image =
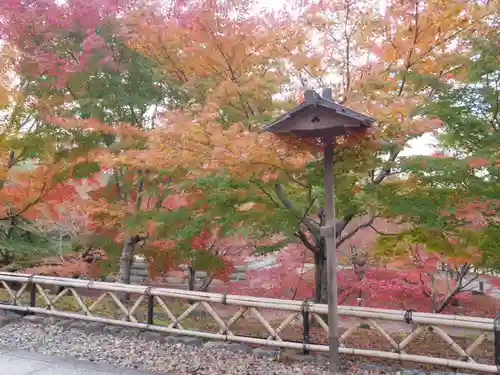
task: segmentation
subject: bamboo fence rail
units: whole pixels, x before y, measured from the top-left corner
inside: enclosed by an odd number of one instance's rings
[[[328,352],[328,345],[310,343],[309,339],[310,321],[315,320],[328,334],[328,325],[322,317],[327,314],[328,306],[307,301],[298,301],[180,290],[165,288],[63,278],[0,272],[0,287],[6,291],[9,297],[8,303],[0,304],[0,309],[89,321],[166,333],[196,337],[212,340],[220,340],[258,345],[276,348],[286,348],[307,351]],[[338,306],[339,316],[358,318],[341,336],[340,353],[352,355],[410,362],[500,374],[500,319],[447,315],[347,306]],[[456,353],[456,358],[442,358],[423,355],[408,354],[406,350],[411,342],[428,329],[445,342]],[[345,340],[361,326],[366,324],[381,335],[391,345],[392,351],[352,348],[344,346]],[[230,329],[247,312],[251,313],[267,332],[269,336],[265,339],[234,334]],[[218,333],[183,328],[183,321],[198,308],[202,308],[218,325]],[[414,330],[398,343],[376,320],[411,324]],[[478,335],[472,343],[464,348],[445,331],[452,328],[476,331]],[[108,296],[123,314],[121,318],[100,317],[95,309]],[[494,350],[494,365],[476,362],[473,356],[480,346],[490,340]],[[302,318],[303,338],[301,342],[286,340],[282,331],[298,318]],[[279,326],[275,329],[260,312],[265,309],[283,312],[287,314]],[[57,308],[56,303],[64,296],[72,296],[80,310],[79,312],[65,311]],[[214,308],[213,304],[233,306],[239,309],[228,321],[224,321]],[[169,305],[168,299],[191,301],[191,305],[180,315],[176,316]],[[76,289],[98,291],[99,295],[90,305],[86,305]],[[169,319],[169,325],[154,324],[154,305],[158,306]],[[127,293],[139,296],[130,306],[118,298],[118,293]],[[141,305],[147,305],[147,321],[143,324],[135,315]],[[51,299],[44,287],[57,286],[61,290]],[[29,302],[23,303],[20,298],[26,293],[30,294]],[[43,301],[43,307],[37,301],[37,297]],[[17,283],[18,289],[12,287]]]

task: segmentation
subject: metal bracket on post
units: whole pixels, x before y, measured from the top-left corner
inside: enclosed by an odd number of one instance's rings
[[[416,311],[412,309],[409,309],[405,311],[404,316],[404,320],[407,324],[411,324],[412,322],[413,316],[412,318],[412,313]]]
[[[498,315],[497,315],[494,321],[494,352],[495,364],[497,367],[497,373],[500,374],[500,314]]]
[[[222,294],[221,300],[221,304],[226,305],[227,305],[227,297],[228,293],[226,292]]]
[[[310,342],[309,343],[310,337],[310,322],[309,301],[305,300],[302,305],[302,309],[303,327],[303,354],[308,355],[309,353],[309,349],[308,351],[307,346]]]
[[[322,226],[324,227],[320,227],[320,233],[321,237],[332,237],[334,234],[335,226]]]

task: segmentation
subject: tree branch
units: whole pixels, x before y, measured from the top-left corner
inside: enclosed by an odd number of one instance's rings
[[[471,28],[480,21],[485,18],[492,14],[493,13],[486,13],[463,28],[458,30],[450,35],[439,42],[433,45],[419,56],[415,61],[413,61],[412,65],[416,64],[419,61],[423,59],[431,52],[436,48],[449,41],[464,31]]]
[[[120,184],[119,175],[119,171],[115,166],[113,176],[114,176],[115,184],[116,191],[118,199],[122,199],[122,190]]]
[[[387,167],[382,169],[382,170],[377,176],[372,179],[372,183],[376,184],[376,185],[380,184],[383,180],[391,174],[391,167]],[[402,148],[400,147],[395,147],[391,152],[389,158],[388,163],[394,162],[397,157],[402,150]]]
[[[371,219],[364,223],[359,225],[354,229],[343,237],[338,241],[337,242],[336,246],[338,246],[345,242],[347,240],[355,235],[359,230],[364,228],[369,227],[373,224],[374,220],[379,216],[373,216]]]
[[[457,284],[455,288],[448,294],[444,300],[440,303],[435,312],[438,313],[442,312],[446,308],[450,302],[455,296],[461,292],[476,279],[480,276],[476,275],[472,280],[468,281],[465,285],[461,283],[470,270],[471,264],[465,263],[461,268],[457,275]]]
[[[407,61],[405,65],[406,66],[406,70],[404,73],[398,93],[398,96],[401,96],[405,86],[408,72],[409,72],[411,67],[412,67],[411,59],[416,46],[419,33],[419,1],[415,1],[415,23],[414,27],[415,29],[412,48],[410,50],[408,54]]]
[[[394,236],[400,234],[398,233],[386,233],[379,230],[374,227],[373,224],[369,226],[377,233],[377,234],[387,236]]]
[[[344,35],[346,44],[345,47],[346,59],[345,70],[345,74],[343,75],[344,97],[346,99],[351,85],[351,39],[352,33],[350,36],[348,33],[348,23],[350,15],[350,7],[351,3],[347,2],[346,13],[344,23]]]
[[[317,253],[318,251],[318,250],[309,240],[305,234],[302,230],[298,230],[295,234],[295,236],[299,238],[301,241],[306,247],[307,248],[314,253]]]
[[[16,161],[15,152],[10,150],[9,155],[7,167],[7,170],[10,170],[15,164],[17,160]],[[0,189],[2,189],[5,183],[5,178],[4,180],[0,180]]]
[[[309,188],[309,186],[301,182],[294,177],[293,176],[286,168],[283,168],[284,173],[294,182],[298,185],[307,189]]]
[[[423,287],[424,287],[423,292],[424,295],[430,298],[431,296],[431,294],[425,290],[426,287],[425,282],[424,282],[422,273],[421,272],[419,276],[420,280],[420,281]]]
[[[294,209],[293,204],[287,196],[281,183],[277,182],[275,186],[275,190],[278,197],[285,207],[286,208],[292,210]],[[319,224],[309,217],[306,211],[306,214],[301,220],[306,226],[311,233],[316,236],[320,236],[320,228]]]
[[[336,232],[339,234],[345,229],[347,225],[351,222],[355,215],[354,214],[350,214],[345,216],[344,217],[344,218],[340,220],[336,220],[335,227]]]
[[[278,208],[280,207],[279,203],[275,200],[273,196],[260,185],[262,184],[257,183],[256,184],[258,187]]]
[[[10,214],[7,216],[1,217],[0,220],[9,220],[11,219],[19,216],[26,212],[28,209],[37,204],[41,201],[48,192],[48,190],[45,190],[46,184],[45,182],[41,188],[42,192],[36,199],[29,203],[24,206],[21,210],[14,214]]]
[[[282,184],[278,182],[275,186],[275,190],[278,197],[285,207],[285,208],[289,209],[293,209],[293,205],[292,203],[287,196],[285,192]]]
[[[131,244],[135,245],[140,242],[143,241],[147,240],[149,237],[146,235],[137,235],[131,238]]]
[[[133,120],[138,127],[141,128],[142,128],[142,123],[137,116],[134,109],[132,105],[129,105],[129,107]]]

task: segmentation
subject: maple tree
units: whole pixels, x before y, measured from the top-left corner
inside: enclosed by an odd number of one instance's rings
[[[279,28],[278,19],[268,12],[255,9],[255,3],[247,0],[238,2],[230,1],[222,3],[195,0],[191,1],[174,2],[166,9],[157,6],[143,7],[125,18],[128,26],[128,45],[150,57],[158,63],[164,80],[182,86],[185,103],[204,105],[208,103],[217,103],[218,122],[225,127],[241,121],[248,129],[270,119],[268,109],[273,106],[272,96],[278,92],[278,88],[287,84],[288,78],[282,59],[288,55],[287,49],[294,49],[295,38],[288,37],[288,27]]]
[[[120,151],[121,143],[117,138],[125,133],[119,131],[89,132],[88,128],[101,122],[119,130],[120,124],[127,123],[136,128],[153,127],[158,105],[168,105],[165,100],[175,101],[176,96],[175,87],[158,79],[154,62],[143,55],[127,47],[122,36],[120,18],[135,7],[135,1],[116,2],[100,1],[90,3],[76,0],[62,3],[55,1],[27,3],[16,1],[3,2],[1,8],[3,16],[1,27],[2,36],[23,53],[17,62],[16,71],[26,83],[24,93],[37,100],[37,112],[58,129],[62,138],[59,142],[67,146],[58,155],[61,159],[72,160],[80,158],[77,173],[83,177],[95,175],[108,176],[109,187],[116,187],[116,195],[98,195],[106,189],[99,189],[92,196],[96,204],[101,203],[101,211],[112,211],[113,207],[121,205],[115,201],[123,199],[125,205],[136,200],[139,206],[143,188],[135,189],[133,184],[142,185],[146,173],[138,168],[128,169],[126,165],[111,165],[99,162],[92,157],[104,146]],[[102,243],[110,253],[118,252],[116,240],[121,240],[126,262],[123,262],[122,279],[127,282],[132,258],[130,249],[134,248],[141,236],[131,232],[128,237],[118,238],[115,233],[107,239],[108,233],[94,232],[95,236],[88,236],[87,242],[99,247]],[[56,119],[71,118],[87,119],[87,127],[80,128],[60,127],[57,123]],[[115,232],[123,229],[123,225],[113,221]],[[99,218],[88,216],[94,225],[100,222]],[[136,194],[132,199],[128,194],[129,189]],[[165,186],[154,194],[163,194]],[[147,187],[154,185],[152,179]],[[131,212],[134,205],[129,205]]]
[[[143,55],[127,48],[120,33],[120,16],[135,6],[133,0],[116,3],[105,1],[88,2],[76,0],[61,3],[56,1],[33,2],[32,6],[21,1],[13,0],[2,3],[2,23],[0,28],[1,36],[20,52],[15,67],[16,72],[23,80],[23,92],[37,101],[37,111],[43,115],[99,120],[107,124],[129,123],[136,127],[153,126],[151,111],[163,102],[168,92],[170,99],[174,98],[173,87],[164,85],[154,70],[155,63]],[[90,138],[87,134],[75,134],[74,146],[88,150],[102,143],[112,145],[114,138],[108,134],[104,139],[95,132]],[[77,147],[72,154],[79,154]],[[32,24],[38,25],[33,29]]]
[[[474,57],[467,65],[468,76],[458,87],[443,87],[439,92],[439,100],[429,104],[425,110],[436,113],[443,119],[445,127],[440,137],[442,154],[434,158],[419,161],[427,164],[423,174],[441,175],[441,182],[453,187],[458,201],[454,208],[442,213],[455,221],[462,232],[468,233],[481,249],[486,264],[498,269],[500,249],[498,245],[500,210],[500,192],[498,187],[500,166],[499,125],[498,113],[499,109],[499,61],[496,51],[499,40],[493,32],[486,39],[473,39]],[[428,181],[424,178],[422,185],[429,185]],[[460,178],[460,185],[456,184]]]
[[[333,86],[334,99],[379,120],[369,133],[336,139],[335,167],[337,191],[337,237],[339,246],[352,240],[364,227],[379,231],[376,220],[382,216],[408,224],[398,240],[426,243],[429,250],[446,251],[449,258],[464,261],[480,259],[455,234],[451,236],[458,246],[451,245],[449,233],[464,224],[444,214],[454,209],[458,190],[423,179],[418,158],[401,158],[401,152],[411,139],[451,124],[438,109],[421,110],[429,100],[440,99],[451,87],[439,91],[443,84],[466,81],[470,57],[476,53],[470,37],[483,38],[494,30],[495,2],[439,2],[429,1],[389,2],[382,12],[372,3],[343,0],[293,5],[293,11],[255,12],[251,1],[227,2],[197,1],[174,2],[167,10],[124,3],[124,8],[110,8],[107,1],[89,5],[93,16],[86,19],[77,1],[30,8],[13,1],[7,2],[4,35],[28,56],[17,65],[32,84],[27,92],[45,101],[40,113],[55,115],[49,121],[78,147],[66,157],[84,154],[86,163],[80,167],[86,171],[111,171],[108,186],[95,191],[84,209],[92,215],[96,232],[109,249],[121,242],[121,276],[125,283],[134,251],[144,252],[154,266],[187,262],[196,269],[214,261],[224,275],[230,270],[230,262],[212,253],[214,240],[237,235],[262,239],[281,232],[283,239],[269,246],[257,246],[257,252],[273,252],[294,241],[300,241],[313,256],[315,265],[314,298],[326,302],[326,256],[319,230],[323,223],[323,167],[318,145],[302,143],[290,137],[277,137],[260,132],[264,123],[295,104],[292,93],[301,85],[305,87]],[[25,22],[35,18],[43,18],[48,28],[35,31],[42,37],[42,48],[34,47]],[[299,261],[291,251],[284,252],[281,282],[288,283],[287,272]],[[154,123],[146,119],[148,111],[158,107],[161,115]],[[53,14],[71,14],[62,25],[50,21]],[[19,13],[23,26],[11,26]],[[118,13],[123,27],[115,30]],[[433,158],[429,164],[436,166],[440,158]]]
[[[277,84],[275,74],[288,67],[306,85],[326,85],[329,77],[341,66],[340,83],[336,85],[335,98],[351,107],[377,118],[376,127],[368,134],[337,139],[335,165],[337,191],[337,245],[344,244],[363,228],[372,227],[375,231],[377,217],[403,218],[422,232],[428,231],[443,234],[452,222],[441,220],[450,192],[439,187],[428,192],[428,206],[401,205],[391,199],[396,192],[402,197],[419,189],[419,181],[413,176],[415,161],[400,157],[405,145],[422,134],[442,128],[443,124],[436,114],[419,112],[420,107],[437,94],[432,83],[463,79],[466,71],[464,64],[473,53],[469,37],[480,37],[494,28],[490,22],[495,12],[495,4],[421,1],[389,2],[384,12],[376,12],[374,8],[357,6],[351,0],[299,6],[301,16],[294,19],[285,12],[274,18],[270,15],[255,17],[248,12],[249,3],[219,4],[200,2],[182,16],[144,22],[133,18],[141,33],[130,43],[158,61],[167,79],[178,80],[185,86],[191,100],[200,106],[166,114],[163,124],[153,131],[148,150],[141,155],[141,162],[161,163],[164,168],[175,170],[185,189],[196,197],[183,216],[177,211],[164,217],[164,223],[191,221],[189,228],[195,232],[208,225],[220,225],[228,234],[241,231],[249,235],[263,236],[282,231],[290,241],[295,236],[313,253],[316,270],[315,299],[324,302],[326,297],[326,257],[319,229],[322,224],[322,163],[313,144],[307,147],[289,138],[281,139],[259,132],[252,119],[260,122],[276,114],[276,102],[252,102],[253,98],[268,98],[272,92],[261,89],[256,96],[248,87],[261,87],[267,78],[275,91],[290,87]],[[249,66],[237,60],[254,52],[257,45],[261,52],[256,55],[260,65],[270,66],[271,77],[260,76],[254,72],[255,61]],[[190,41],[184,53],[171,55],[169,46]],[[255,36],[236,39],[247,29],[258,30],[259,43],[254,44]],[[431,240],[447,249],[448,237],[441,235]],[[167,233],[177,238],[188,232],[172,230]],[[356,217],[367,217],[366,221],[349,227]],[[341,38],[343,43],[334,43],[332,38]],[[312,33],[321,35],[313,43]],[[430,240],[432,236],[424,236],[420,240]],[[281,102],[286,109],[291,102]]]
[[[98,132],[102,133],[106,139],[115,139],[112,150],[105,150],[98,144],[87,157],[104,169],[114,171],[108,187],[112,194],[103,194],[102,190],[93,193],[94,202],[89,202],[87,210],[96,214],[93,219],[98,223],[107,222],[99,227],[109,229],[114,227],[112,231],[113,235],[124,243],[122,254],[122,281],[127,282],[132,256],[136,245],[147,238],[147,244],[143,245],[141,251],[150,254],[149,247],[161,246],[168,246],[170,238],[165,234],[153,236],[149,231],[152,221],[160,222],[164,221],[162,203],[170,189],[170,184],[165,176],[175,177],[175,173],[168,173],[164,170],[159,170],[162,165],[158,165],[153,160],[158,160],[158,149],[151,150],[149,155],[142,154],[138,151],[141,147],[141,140],[136,141],[133,137],[141,138],[145,135],[127,126],[114,129],[112,120],[88,113],[84,116],[79,112],[84,112],[77,107],[72,113],[53,111],[60,119],[52,117],[51,121],[72,133],[77,144],[84,144],[80,134],[84,131],[87,136],[90,130],[95,130],[94,135]],[[80,126],[72,127],[71,122],[59,120],[74,113],[79,117],[92,117],[92,119],[80,121]],[[195,233],[190,230],[190,236],[182,239],[175,237],[177,245],[190,243],[193,236],[197,236],[205,231],[203,227],[199,227]],[[163,255],[175,259],[172,249],[167,255],[161,251],[155,251],[155,259]],[[176,99],[170,95],[165,106],[172,106]],[[191,258],[187,255],[189,248],[186,244],[184,251],[183,258]],[[89,94],[86,98],[91,104],[94,100]],[[122,122],[135,123],[126,118],[121,118]],[[165,79],[168,86],[175,80]],[[89,87],[83,87],[83,95]],[[136,85],[144,85],[144,82],[137,82]],[[117,237],[126,232],[127,236]],[[68,77],[64,81],[71,82]],[[69,85],[69,91],[73,91]],[[92,210],[91,204],[95,206]],[[153,220],[152,215],[156,215]],[[156,202],[151,204],[152,200]]]
[[[0,150],[1,157],[0,190],[1,201],[0,214],[1,231],[0,250],[2,262],[7,264],[12,261],[39,254],[54,253],[56,242],[51,234],[40,226],[39,220],[42,216],[54,218],[60,214],[59,209],[63,202],[73,199],[77,194],[75,185],[70,184],[70,171],[76,164],[62,162],[57,156],[57,145],[56,138],[42,122],[33,105],[24,93],[24,81],[18,82],[13,74],[18,54],[7,42],[1,49],[2,66],[0,82],[3,102],[0,117]]]
[[[484,271],[498,268],[498,245],[494,243],[498,232],[498,152],[498,87],[498,59],[495,52],[497,40],[485,38],[471,38],[473,57],[465,66],[467,74],[458,84],[456,80],[450,83],[435,86],[437,96],[423,108],[423,112],[437,114],[443,121],[443,128],[439,136],[438,150],[434,155],[414,157],[407,160],[408,171],[416,186],[402,196],[395,191],[391,198],[393,214],[398,214],[403,207],[409,221],[421,226],[442,228],[440,232],[408,230],[395,236],[382,239],[382,248],[391,248],[390,257],[397,255],[398,244],[402,239],[425,242],[430,250],[447,254],[463,262],[471,262]]]

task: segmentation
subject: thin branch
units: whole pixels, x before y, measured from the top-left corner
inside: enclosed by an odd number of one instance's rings
[[[144,178],[142,174],[142,171],[138,171],[138,181],[137,196],[135,204],[136,213],[137,211],[138,213],[142,205],[142,202],[144,190]]]
[[[310,187],[308,185],[301,182],[294,177],[293,176],[286,168],[283,168],[283,170],[288,177],[294,182],[298,185],[307,189]]]
[[[314,253],[317,253],[318,251],[316,247],[311,243],[305,234],[302,230],[298,230],[294,235],[300,239],[301,241],[306,247],[307,248]]]
[[[453,291],[449,293],[443,301],[439,305],[436,310],[437,314],[441,312],[447,307],[449,303],[454,297],[465,289],[469,285],[481,275],[476,275],[473,279],[469,280],[466,284],[462,284],[464,278],[469,272],[471,268],[471,264],[465,263],[461,268],[457,275],[457,284]]]
[[[287,196],[281,183],[277,182],[275,186],[275,190],[278,197],[285,207],[286,208],[292,210],[294,209],[293,204]],[[306,226],[311,233],[316,236],[320,236],[320,228],[318,223],[317,223],[307,215],[301,219],[300,219]]]
[[[423,291],[424,295],[430,298],[431,296],[431,294],[425,290],[426,285],[423,279],[423,276],[421,272],[419,276],[420,280],[420,281],[423,287],[424,287]]]
[[[134,245],[142,241],[144,241],[148,239],[149,237],[146,235],[136,235],[131,239],[132,244]]]
[[[142,127],[142,123],[137,116],[134,109],[132,105],[129,105],[129,107],[133,120],[138,127],[140,128]]]
[[[353,219],[355,215],[353,214],[348,214],[350,215],[345,215],[343,219],[339,221],[337,219],[335,226],[336,224],[336,232],[340,234],[352,220]]]
[[[16,163],[17,159],[14,151],[10,151],[9,154],[8,162],[7,166],[7,170],[10,170]],[[0,180],[0,188],[1,190],[4,186],[6,180],[4,179],[2,180]]]
[[[386,233],[381,231],[377,229],[372,225],[370,225],[370,226],[377,234],[387,236],[391,236],[398,235],[398,233]]]
[[[276,207],[280,208],[280,206],[279,204],[269,192],[263,188],[261,184],[257,183],[256,184],[261,191],[276,205]]]
[[[419,56],[412,64],[413,65],[425,57],[436,48],[447,42],[464,31],[470,28],[478,22],[492,14],[493,13],[487,13],[482,16],[476,20],[469,24],[464,28],[458,30],[442,40],[442,41],[433,45],[426,51]]]
[[[340,301],[339,302],[338,304],[341,305],[351,296],[353,291],[354,291],[352,287],[349,287],[349,289],[347,293],[346,293],[344,298]]]
[[[114,170],[113,177],[114,175],[115,185],[116,191],[118,199],[122,199],[122,191],[120,183],[120,174],[118,168],[115,167]]]
[[[153,112],[151,116],[151,128],[154,129],[155,127],[155,121],[157,117],[158,109],[158,104],[156,104],[155,103]]]
[[[167,186],[159,196],[157,201],[155,205],[155,209],[158,210],[161,208],[162,204],[166,197],[169,190]]]
[[[220,53],[224,61],[225,61],[232,80],[235,84],[240,85],[240,83],[236,76],[236,73],[235,73],[230,61],[229,60],[225,53],[223,52],[222,48],[219,43],[216,42],[216,46]],[[241,108],[243,109],[246,118],[250,118],[250,115],[255,116],[255,113],[248,102],[248,101],[243,98],[242,94],[238,91],[237,95],[238,95],[241,104]],[[248,112],[247,110],[248,107]]]
[[[377,185],[379,184],[386,178],[391,174],[391,168],[389,167],[385,167],[373,180],[372,178],[372,183],[376,184]],[[402,150],[402,147],[397,147],[391,151],[387,164],[395,161],[395,160],[399,154]]]
[[[350,88],[351,82],[351,62],[350,58],[351,53],[350,48],[351,50],[351,40],[352,32],[350,36],[348,33],[348,23],[350,15],[350,4],[348,1],[344,23],[344,35],[346,43],[345,49],[346,57],[345,73],[343,76],[344,82],[344,97],[346,98]]]
[[[45,182],[41,188],[42,192],[36,199],[24,206],[24,208],[14,214],[10,214],[1,218],[0,219],[1,220],[9,220],[16,217],[21,215],[24,213],[33,206],[39,203],[45,196],[48,192],[49,189],[45,190],[46,184]]]
[[[346,235],[341,238],[337,243],[336,245],[338,246],[345,242],[347,240],[355,235],[359,230],[364,228],[369,227],[373,224],[374,220],[379,216],[373,216],[370,220],[364,223],[359,225],[354,229]]]
[[[293,209],[293,205],[292,203],[287,196],[281,183],[277,182],[275,185],[275,191],[278,197],[285,207],[285,208],[289,209]]]
[[[309,214],[309,213],[317,198],[318,197],[314,197],[311,201],[308,207],[305,211],[303,216],[300,222],[301,223],[303,223],[306,218]]]
[[[406,65],[406,71],[403,76],[400,87],[398,92],[398,96],[401,96],[402,92],[403,92],[407,77],[407,75],[411,68],[413,64],[412,64],[411,60],[413,53],[415,50],[419,33],[419,1],[416,1],[415,4],[415,26],[414,24],[415,29],[413,41],[412,46],[408,54]]]

